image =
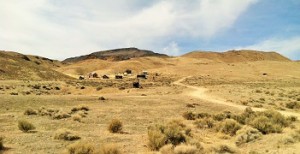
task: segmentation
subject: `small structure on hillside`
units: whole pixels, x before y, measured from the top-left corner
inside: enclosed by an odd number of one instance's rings
[[[79,78],[79,80],[84,80],[86,78],[82,75],[80,75]]]
[[[107,75],[103,75],[102,78],[105,79],[109,79],[109,76]]]
[[[138,77],[136,78],[141,79],[147,79],[147,75],[143,74],[141,74],[136,76]]]
[[[132,70],[129,69],[125,70],[124,74],[125,72],[127,75],[131,75],[132,74]]]
[[[144,75],[148,75],[148,72],[147,71],[143,71],[142,74]]]
[[[93,73],[89,73],[89,78],[98,78],[98,74],[95,72],[91,72]]]
[[[140,88],[140,84],[137,80],[137,82],[133,82],[133,88]]]
[[[115,79],[123,79],[123,76],[121,75],[115,75]]]

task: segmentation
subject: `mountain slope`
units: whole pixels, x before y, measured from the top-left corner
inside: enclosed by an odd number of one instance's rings
[[[52,69],[60,67],[62,64],[58,61],[52,60],[47,58],[36,56],[25,55],[14,52],[0,51],[0,79],[19,80],[46,80],[71,79],[70,77],[63,74]]]
[[[206,59],[214,60],[214,61],[230,63],[235,62],[241,62],[260,61],[285,61],[283,62],[291,61],[291,60],[275,52],[268,52],[249,50],[240,50],[236,51],[234,50],[230,50],[232,51],[222,52],[213,52],[197,51],[191,52],[184,55],[182,57],[196,58],[201,59],[201,58]]]
[[[109,50],[103,51],[95,52],[88,55],[81,56],[77,57],[69,58],[63,61],[63,62],[67,63],[78,62],[83,60],[92,59],[110,60],[117,61],[127,60],[132,58],[141,57],[146,57],[150,56],[155,57],[168,57],[167,55],[156,53],[152,51],[146,50],[142,50],[135,48],[122,48],[120,49]]]

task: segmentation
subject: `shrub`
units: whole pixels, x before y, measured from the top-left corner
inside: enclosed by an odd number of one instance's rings
[[[282,132],[282,127],[280,125],[272,123],[269,118],[268,118],[265,116],[259,116],[255,118],[250,123],[251,126],[257,129],[264,134],[273,133],[277,133]]]
[[[174,148],[172,144],[168,144],[159,149],[160,153],[161,154],[174,154]]]
[[[183,132],[181,131],[183,131],[182,127],[178,126],[180,125],[172,124],[173,123],[169,124],[162,128],[162,132],[164,133],[167,138],[167,143],[170,143],[174,145],[178,145],[178,144],[186,142],[186,138]]]
[[[237,151],[235,147],[229,145],[223,144],[219,144],[221,145],[218,145],[214,147],[213,146],[213,151],[217,152],[218,153],[237,153]]]
[[[31,123],[25,120],[19,120],[18,122],[18,126],[19,130],[24,131],[22,132],[27,132],[35,129],[35,126]]]
[[[223,133],[228,134],[232,136],[236,134],[236,133],[241,127],[241,125],[239,123],[232,119],[227,119],[221,123],[218,127],[217,130]]]
[[[180,145],[179,145],[174,148],[174,153],[177,154],[198,154],[199,152],[199,151],[196,146],[182,144]]]
[[[263,115],[265,116],[274,124],[280,125],[281,127],[285,127],[289,125],[289,124],[285,117],[280,113],[276,111],[270,110],[265,110],[267,111],[259,112],[257,113],[258,117],[259,115]]]
[[[120,133],[122,130],[123,125],[121,121],[117,119],[113,119],[110,124],[109,123],[108,130],[112,133]]]
[[[78,142],[73,144],[72,144],[67,147],[68,154],[93,154],[95,150],[94,146],[90,144],[82,142]]]
[[[4,149],[4,147],[3,142],[4,138],[0,136],[0,151]]]
[[[71,118],[75,121],[81,122],[81,116],[79,115],[75,115]]]
[[[244,126],[243,128],[237,131],[236,143],[238,146],[243,144],[246,143],[253,141],[260,138],[262,135],[259,131],[259,130],[253,128],[248,126]]]
[[[104,154],[120,154],[122,153],[116,145],[112,144],[108,144],[106,145],[102,145],[99,150],[100,151],[95,153]]]
[[[188,120],[195,120],[196,115],[193,113],[189,111],[185,112],[184,112],[182,116],[184,116],[182,117]]]
[[[37,115],[37,111],[34,110],[30,108],[28,110],[27,108],[24,112],[24,115]]]
[[[62,119],[68,118],[72,116],[70,114],[63,111],[60,111],[54,114],[52,114],[52,118],[55,119],[59,120]]]
[[[300,107],[300,103],[296,102],[290,102],[286,104],[286,107],[290,109],[299,109]]]
[[[207,113],[198,113],[197,116],[197,118],[206,118],[211,117],[211,115]]]
[[[213,128],[215,124],[215,121],[211,118],[205,118],[203,119],[199,119],[194,122],[194,123],[197,127],[198,128],[202,128],[200,129],[205,128]]]
[[[71,110],[71,112],[74,113],[78,111],[89,111],[89,107],[84,105],[79,105],[81,106],[73,107]]]
[[[151,128],[149,129],[148,130],[148,141],[149,139],[148,145],[151,150],[156,150],[156,151],[158,150],[166,144],[167,138],[159,129],[155,128]]]
[[[61,129],[57,130],[55,134],[54,139],[61,140],[71,141],[80,139],[80,138],[79,136],[74,134],[72,131],[65,129]]]

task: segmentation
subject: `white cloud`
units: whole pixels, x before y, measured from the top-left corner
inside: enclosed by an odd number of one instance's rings
[[[180,55],[180,49],[177,43],[176,42],[172,42],[170,43],[165,47],[163,48],[162,53],[173,56],[177,56]]]
[[[271,38],[258,43],[249,46],[241,47],[236,47],[236,49],[250,49],[254,50],[271,51],[275,51],[290,58],[290,59],[297,60],[297,58],[300,58],[300,37],[294,37],[290,38],[284,38],[286,39],[280,38]]]
[[[0,24],[0,47],[5,50],[13,50],[55,58],[65,58],[104,49],[134,46],[136,47],[154,50],[164,50],[170,43],[182,38],[194,38],[209,39],[215,36],[221,31],[225,30],[231,27],[238,18],[249,6],[258,0],[201,0],[187,1],[165,0],[161,1],[157,0],[150,0],[146,2],[138,0],[120,0],[116,1],[92,0],[74,0],[70,1],[66,0],[33,0],[29,1],[15,0],[0,0],[0,19],[2,24]]]

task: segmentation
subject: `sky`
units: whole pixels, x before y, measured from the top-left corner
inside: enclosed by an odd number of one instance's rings
[[[221,51],[247,49],[269,51],[275,51],[291,59],[300,60],[300,0],[181,0],[64,0],[0,0],[0,50],[15,51],[25,54],[37,55],[60,60],[67,58],[91,53],[96,51],[129,47],[135,47],[175,56],[181,55],[191,51],[199,50],[206,51]]]

